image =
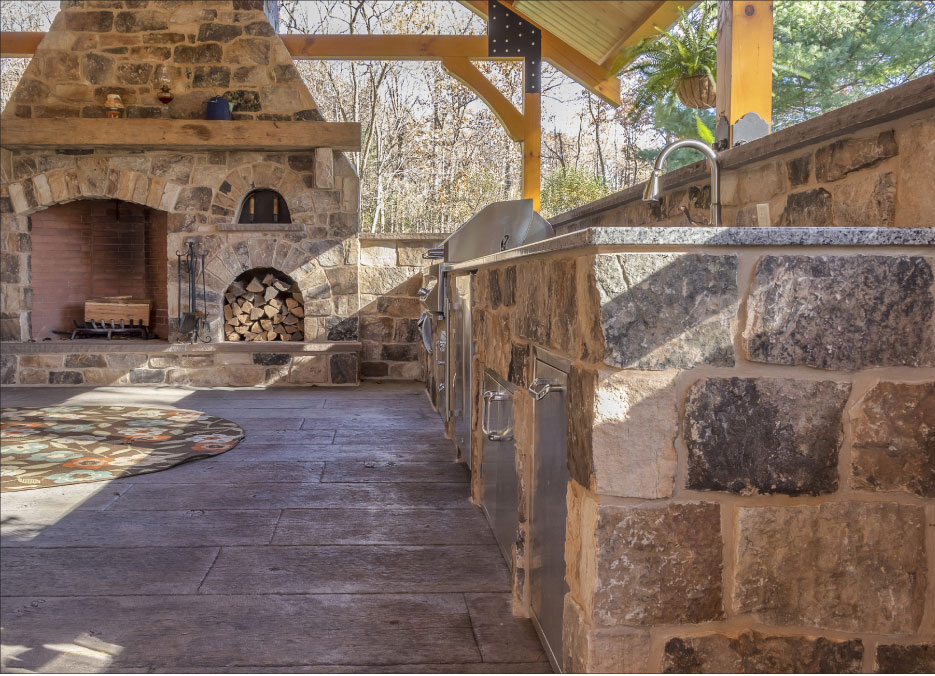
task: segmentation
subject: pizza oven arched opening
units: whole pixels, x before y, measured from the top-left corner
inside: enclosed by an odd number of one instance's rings
[[[257,189],[248,193],[241,204],[238,222],[242,224],[257,223],[292,223],[287,201],[277,192],[269,189]]]

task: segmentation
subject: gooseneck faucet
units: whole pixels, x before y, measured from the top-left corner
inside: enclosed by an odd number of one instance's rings
[[[657,157],[642,198],[644,201],[655,202],[659,201],[660,183],[660,172],[667,157],[676,150],[683,148],[692,148],[698,150],[706,157],[710,170],[711,180],[711,221],[710,225],[720,227],[719,169],[717,154],[712,148],[701,141],[692,139],[676,140],[665,146]]]

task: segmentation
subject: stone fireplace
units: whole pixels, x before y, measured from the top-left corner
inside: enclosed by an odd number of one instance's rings
[[[267,319],[296,343],[347,343],[334,349],[346,353],[358,340],[358,179],[346,156],[323,141],[311,147],[276,149],[256,143],[175,147],[156,146],[159,124],[203,119],[203,104],[214,95],[235,101],[234,122],[204,122],[186,126],[186,136],[197,140],[219,125],[320,124],[321,117],[288,52],[265,17],[260,0],[212,0],[195,4],[158,2],[122,3],[92,1],[64,3],[2,114],[4,121],[76,118],[76,124],[113,125],[114,139],[88,147],[4,147],[0,156],[0,209],[3,274],[2,341],[43,341],[60,337],[49,333],[76,318],[82,295],[116,295],[153,296],[156,334],[172,343],[176,337],[179,288],[185,306],[187,279],[178,279],[176,255],[191,241],[206,254],[204,282],[209,334],[214,344],[228,343],[230,331],[225,331],[225,295],[248,270],[274,271],[291,286],[277,302],[301,301],[298,311]],[[153,117],[153,137],[119,138],[119,123]],[[252,196],[269,194],[279,195],[272,219],[261,210],[251,219],[242,214]],[[103,102],[109,93],[121,94],[128,120],[106,120]],[[162,71],[168,73],[175,98],[165,108],[155,97]],[[55,293],[56,277],[66,273],[73,279]],[[69,260],[64,271],[54,260]],[[101,258],[113,261],[101,268]]]

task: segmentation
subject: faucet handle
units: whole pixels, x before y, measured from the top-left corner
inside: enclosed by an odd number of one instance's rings
[[[704,221],[697,221],[693,219],[687,206],[683,205],[680,208],[680,210],[684,215],[688,222],[692,226],[701,226],[705,227],[710,226],[710,222]]]

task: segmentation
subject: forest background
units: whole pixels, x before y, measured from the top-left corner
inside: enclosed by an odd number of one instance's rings
[[[520,197],[521,150],[477,96],[446,74],[438,62],[394,62],[296,61],[326,120],[361,122],[362,150],[348,155],[361,176],[361,230],[381,232],[451,231],[489,202]],[[775,0],[774,9],[773,129],[783,128],[935,71],[935,0]],[[664,144],[676,138],[700,138],[696,114],[669,95],[637,110],[632,103],[644,77],[636,71],[620,74],[624,105],[615,110],[554,69],[543,63],[542,213],[549,217],[645,180],[654,157]],[[280,0],[280,33],[441,34],[484,35],[486,22],[454,0]],[[0,29],[7,31],[47,30],[60,4],[53,0],[0,0]],[[510,62],[477,62],[478,66],[519,109],[522,101],[522,65]],[[2,59],[0,63],[0,107],[5,105],[28,59]],[[700,111],[700,122],[713,129],[713,111]],[[703,0],[689,18],[702,11]]]

